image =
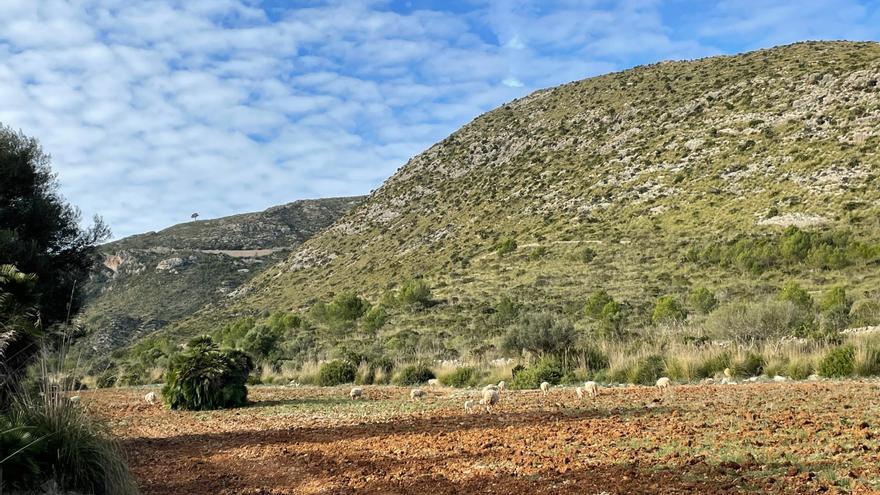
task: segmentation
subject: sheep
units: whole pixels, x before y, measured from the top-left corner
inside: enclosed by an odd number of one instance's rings
[[[79,403],[81,399],[80,396],[71,396],[70,398],[69,396],[69,401],[74,404],[78,404]]]
[[[479,402],[479,404],[485,406],[487,412],[491,412],[490,407],[498,403],[500,399],[500,393],[496,390],[489,389],[483,391],[482,398]]]
[[[464,402],[464,408],[465,412],[471,412],[473,409],[475,402],[472,400],[468,400]]]
[[[599,388],[598,384],[594,381],[588,381],[584,383],[583,389],[591,398],[595,398],[599,392]]]
[[[726,378],[732,378],[733,375],[730,369],[731,368],[725,368],[723,371],[723,373]]]
[[[145,401],[149,404],[152,405],[156,403],[157,397],[156,393],[151,391],[147,393],[144,397]]]
[[[548,394],[551,386],[550,383],[545,381],[540,384],[540,389],[546,397]]]
[[[350,398],[353,400],[360,398],[363,398],[364,391],[363,388],[359,387],[356,387],[352,388],[349,394]]]
[[[411,390],[410,395],[410,400],[419,400],[428,394],[424,391],[418,388],[416,389]]]
[[[662,393],[660,394],[665,393],[665,391],[671,386],[671,382],[669,378],[667,377],[662,377],[657,380],[656,385],[657,389]]]
[[[578,399],[583,399],[584,393],[582,387],[576,387],[575,392]]]
[[[488,390],[500,391],[499,387],[498,386],[493,384],[490,384],[483,387],[483,391]]]
[[[497,386],[499,391],[505,391],[506,387],[506,382],[502,380],[502,381],[499,382]]]
[[[431,387],[438,387],[440,386],[440,382],[438,379],[434,378],[433,378],[428,380],[427,385]]]

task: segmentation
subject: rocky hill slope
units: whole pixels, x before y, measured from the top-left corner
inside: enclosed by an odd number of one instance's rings
[[[206,306],[221,307],[250,279],[275,263],[286,258],[293,249],[330,224],[363,199],[359,197],[298,201],[259,212],[179,224],[161,231],[127,237],[101,247],[102,262],[97,268],[84,288],[88,300],[80,320],[89,335],[81,344],[93,351],[104,351],[126,345]]]
[[[817,42],[686,62],[664,62],[542,90],[488,112],[409,161],[379,189],[327,229],[309,239],[282,261],[253,278],[226,311],[206,310],[169,330],[169,339],[211,330],[235,315],[283,310],[301,312],[344,291],[353,291],[376,304],[406,281],[420,279],[431,287],[435,304],[421,311],[390,310],[377,335],[387,342],[415,333],[463,351],[499,333],[491,321],[503,296],[521,306],[554,311],[579,321],[588,293],[602,287],[627,306],[632,325],[648,324],[655,298],[666,293],[683,299],[696,287],[709,287],[722,302],[769,295],[786,281],[794,279],[815,293],[840,283],[856,299],[877,298],[880,285],[876,244],[880,238],[880,84],[880,45],[875,43]],[[782,243],[797,242],[792,236],[813,238],[813,248],[793,256]],[[333,336],[329,345],[358,335]],[[793,224],[802,230],[782,233]]]

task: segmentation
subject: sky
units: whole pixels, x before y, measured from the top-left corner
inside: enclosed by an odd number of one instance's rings
[[[192,212],[208,218],[261,209],[299,199],[370,193],[411,158],[487,110],[542,88],[652,62],[741,52],[804,40],[829,39],[880,40],[880,0],[705,0],[447,1],[126,0],[0,0],[0,123],[39,139],[51,157],[63,197],[81,209],[85,218],[101,214],[117,238],[188,221]]]

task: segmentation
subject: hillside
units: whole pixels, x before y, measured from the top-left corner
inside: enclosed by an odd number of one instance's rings
[[[354,197],[298,201],[259,212],[184,223],[163,230],[124,238],[101,247],[102,262],[94,272],[85,286],[86,304],[80,321],[89,333],[83,343],[92,350],[103,351],[126,345],[206,306],[221,306],[244,284],[271,265],[286,258],[290,251],[334,221],[363,198]]]
[[[163,334],[172,340],[224,326],[236,314],[282,311],[302,312],[349,290],[377,305],[407,281],[420,278],[431,288],[433,302],[417,312],[389,305],[378,330],[352,326],[346,333],[316,334],[322,350],[356,340],[461,355],[496,338],[505,328],[495,315],[508,297],[515,307],[553,311],[588,329],[582,308],[591,291],[602,287],[625,306],[633,330],[649,325],[654,301],[664,293],[683,300],[695,289],[706,286],[723,303],[768,297],[787,281],[797,281],[816,297],[832,286],[842,285],[857,303],[877,299],[880,282],[876,244],[880,241],[880,156],[880,47],[877,43],[817,42],[686,62],[665,62],[588,79],[537,92],[486,113],[406,163],[375,192],[332,225],[304,243],[284,260],[254,278],[225,311],[205,310]],[[803,238],[812,239],[803,252],[791,253],[786,246]],[[801,230],[783,232],[793,224]]]

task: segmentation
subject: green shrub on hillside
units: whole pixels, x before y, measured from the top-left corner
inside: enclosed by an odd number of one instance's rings
[[[671,324],[683,322],[687,317],[687,311],[681,304],[678,299],[670,295],[660,296],[656,302],[652,315],[652,322],[655,324]]]
[[[838,378],[847,377],[853,375],[855,368],[855,348],[850,345],[844,345],[832,349],[827,352],[819,364],[818,372],[821,376]]]
[[[592,319],[597,320],[601,319],[604,307],[609,303],[614,301],[613,297],[608,292],[603,289],[597,289],[592,292],[584,306],[584,312],[586,316]]]
[[[835,287],[830,289],[824,294],[820,304],[823,328],[834,330],[839,330],[847,327],[849,320],[849,316],[852,305],[852,300],[847,297],[845,289],[841,287]]]
[[[435,375],[431,369],[424,365],[419,364],[415,365],[412,365],[402,368],[393,379],[393,384],[400,386],[408,386],[422,384],[426,383],[429,380],[435,378]]]
[[[350,362],[342,360],[336,360],[322,364],[318,373],[317,384],[321,386],[332,386],[354,382],[357,369],[355,365]]]
[[[688,297],[688,302],[689,306],[699,313],[704,314],[708,314],[717,307],[718,302],[714,294],[706,288],[702,287],[691,292]]]
[[[503,239],[497,244],[496,248],[496,252],[499,256],[503,256],[512,252],[516,250],[518,246],[516,240],[512,238],[508,237]]]
[[[791,335],[806,336],[813,325],[813,313],[802,309],[790,302],[772,299],[762,302],[737,302],[724,305],[712,312],[706,322],[706,327],[714,334],[720,337],[732,339],[741,345],[748,346],[752,344]]]
[[[162,391],[163,400],[172,409],[195,410],[206,410],[241,406],[247,404],[247,379],[254,366],[250,357],[242,351],[232,350],[220,350],[210,337],[197,337],[189,342],[186,350],[172,357],[165,375],[166,381]]]
[[[411,280],[402,287],[397,297],[397,301],[401,304],[406,305],[415,305],[419,304],[423,306],[428,306],[431,302],[431,291],[429,286],[422,280]]]
[[[596,251],[589,247],[586,247],[578,251],[576,258],[580,261],[584,263],[589,263],[594,260],[597,254]]]
[[[808,292],[795,282],[789,281],[784,284],[779,294],[779,299],[783,301],[787,301],[806,311],[812,310],[813,306],[813,302],[812,298]]]
[[[519,322],[511,327],[505,335],[502,345],[506,350],[519,354],[524,350],[540,355],[560,355],[564,352],[573,348],[577,338],[577,333],[571,323],[547,312],[529,313],[522,316]]]

